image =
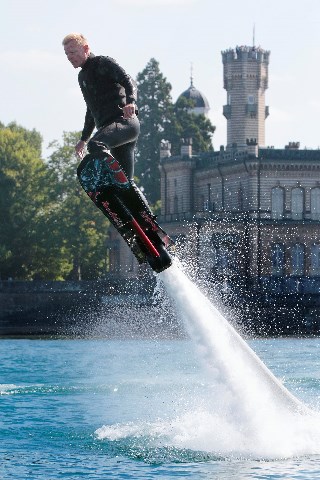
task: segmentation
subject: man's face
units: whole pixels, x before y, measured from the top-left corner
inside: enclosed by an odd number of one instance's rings
[[[84,64],[88,57],[89,53],[89,49],[88,45],[81,45],[77,44],[77,42],[73,40],[71,40],[64,46],[64,50],[66,54],[68,59],[73,66],[74,68],[78,68],[82,66]]]

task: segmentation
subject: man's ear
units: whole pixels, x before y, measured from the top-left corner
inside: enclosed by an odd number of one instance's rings
[[[87,55],[90,51],[90,48],[87,44],[83,46],[85,52]]]

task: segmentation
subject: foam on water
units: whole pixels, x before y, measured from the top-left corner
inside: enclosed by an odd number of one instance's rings
[[[173,446],[180,449],[189,449],[195,451],[211,452],[217,455],[253,458],[277,458],[320,453],[320,415],[306,407],[286,389],[283,385],[269,370],[243,339],[214,306],[178,266],[175,264],[158,276],[172,300],[177,312],[198,352],[198,356],[207,371],[208,377],[214,386],[210,391],[210,396],[202,407],[200,398],[199,405],[169,421],[161,420],[151,423],[145,422],[133,424],[105,426],[95,431],[98,438],[113,441],[127,439],[152,439],[154,446]]]

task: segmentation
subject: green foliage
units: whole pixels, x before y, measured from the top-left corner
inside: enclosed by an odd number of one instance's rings
[[[6,127],[1,123],[0,128],[0,205],[2,216],[0,231],[0,272],[2,278],[62,280],[68,278],[96,278],[102,275],[105,267],[105,244],[109,223],[105,217],[100,213],[82,190],[76,178],[77,159],[74,154],[74,145],[79,137],[78,133],[64,133],[63,146],[54,141],[51,147],[55,149],[47,163],[40,158],[41,145],[40,136],[34,131],[29,131],[15,124],[11,124]]]
[[[172,154],[177,156],[180,152],[181,139],[192,138],[194,151],[196,152],[212,150],[211,138],[215,128],[204,115],[197,115],[189,111],[193,107],[192,100],[181,97],[174,106],[171,96],[171,86],[161,72],[157,61],[153,57],[137,77],[139,112],[139,117],[141,124],[141,133],[138,141],[136,174],[147,198],[151,204],[155,204],[160,198],[160,144],[162,140],[168,140],[172,146]]]
[[[181,96],[176,102],[174,110],[178,126],[174,136],[171,138],[172,150],[172,155],[178,155],[180,152],[181,138],[187,139],[188,138],[192,138],[193,152],[204,152],[213,150],[212,143],[212,136],[216,128],[211,124],[210,120],[203,115],[198,115],[189,111],[194,105],[193,101]],[[178,134],[180,138],[176,138]]]
[[[160,198],[160,178],[159,169],[160,143],[163,138],[167,138],[173,127],[172,122],[174,122],[172,98],[170,94],[171,90],[171,85],[167,81],[160,71],[158,62],[152,58],[148,63],[144,70],[137,75],[139,111],[139,117],[141,125],[141,132],[138,143],[136,174],[139,178],[142,186],[149,202],[153,204]]]
[[[1,213],[0,236],[0,278],[62,280],[67,278],[84,279],[97,278],[104,274],[107,264],[105,243],[110,225],[108,221],[94,205],[82,190],[76,177],[78,161],[74,152],[74,146],[79,138],[79,132],[64,132],[62,144],[54,140],[50,146],[53,151],[47,162],[41,158],[42,137],[37,131],[26,129],[13,122],[6,126],[0,122],[0,205]],[[137,181],[157,213],[160,209],[160,144],[163,139],[172,142],[172,154],[179,154],[181,138],[193,138],[193,151],[207,151],[212,149],[211,139],[214,129],[209,120],[202,116],[197,116],[189,112],[192,106],[188,100],[181,98],[174,106],[171,96],[171,86],[161,72],[157,61],[153,57],[137,78],[139,97],[139,117],[141,124],[141,132],[138,144],[136,172]]]
[[[45,192],[41,190],[40,185],[46,173],[46,167],[40,158],[38,149],[33,144],[27,143],[22,132],[15,128],[0,128],[0,199],[2,218],[0,233],[1,254],[0,263],[1,272],[3,276],[11,276],[17,278],[29,278],[33,269],[37,242],[36,235],[36,221],[39,210],[44,202]]]
[[[54,193],[56,201],[56,215],[59,220],[60,230],[63,234],[62,245],[71,264],[68,278],[78,279],[83,278],[96,278],[102,275],[106,260],[106,240],[110,223],[95,206],[81,188],[76,176],[76,171],[79,161],[74,152],[74,146],[79,138],[79,132],[65,132],[63,136],[63,145],[56,142],[51,143],[51,148],[55,149],[49,159],[49,167],[53,182],[55,186]]]

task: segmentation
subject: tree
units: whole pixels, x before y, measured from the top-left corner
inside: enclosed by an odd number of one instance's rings
[[[192,138],[193,150],[196,152],[205,152],[213,150],[212,141],[212,136],[215,131],[215,127],[211,123],[211,121],[202,114],[196,114],[190,111],[194,106],[194,101],[190,99],[180,96],[175,105],[174,110],[178,127],[175,135],[171,138],[172,150],[172,154],[177,156],[180,152],[181,139]]]
[[[139,109],[139,117],[141,125],[141,133],[138,141],[136,174],[150,203],[153,204],[160,198],[160,176],[159,171],[160,143],[162,139],[167,139],[170,134],[171,130],[175,128],[174,123],[173,106],[171,96],[171,84],[166,79],[160,71],[158,62],[153,58],[148,63],[145,68],[137,77]]]
[[[172,154],[176,155],[180,154],[181,139],[192,138],[194,152],[213,150],[211,138],[215,128],[204,115],[197,115],[189,111],[194,105],[192,100],[180,97],[174,106],[171,96],[171,86],[160,71],[159,64],[153,57],[142,72],[137,75],[139,109],[139,117],[141,124],[141,133],[138,141],[136,174],[150,203],[154,204],[160,200],[160,174],[159,170],[160,160],[160,144],[162,140],[170,141],[172,148]]]
[[[41,134],[34,129],[32,130],[28,130],[23,127],[19,125],[15,122],[12,122],[7,125],[7,128],[14,132],[21,134],[22,138],[26,141],[28,145],[35,149],[35,152],[36,150],[38,156],[41,157],[42,144],[43,140]]]
[[[37,223],[46,199],[46,193],[44,187],[47,167],[40,157],[41,143],[39,134],[35,131],[29,132],[13,123],[6,127],[2,124],[0,128],[0,205],[2,218],[0,232],[0,271],[3,277],[26,278],[32,278],[41,257],[39,247]]]
[[[60,244],[63,252],[69,263],[68,279],[96,278],[102,275],[106,265],[106,240],[110,223],[94,205],[82,189],[77,179],[76,172],[79,161],[74,152],[74,147],[79,137],[79,132],[64,132],[63,137],[63,146],[56,141],[51,143],[50,147],[55,149],[51,155],[48,164],[51,176],[51,182],[56,200],[56,207],[51,219],[51,224],[54,223],[59,230]]]
[[[68,278],[96,278],[102,275],[106,266],[106,251],[105,242],[109,226],[109,222],[96,208],[81,188],[76,177],[76,169],[78,161],[75,157],[73,145],[78,137],[78,133],[65,133],[63,146],[54,141],[50,146],[56,149],[46,163],[41,158],[41,136],[36,132],[27,130],[15,124],[7,126],[0,124],[0,203],[1,215],[0,238],[0,271],[2,278],[12,278],[25,280],[42,279],[62,280]]]

